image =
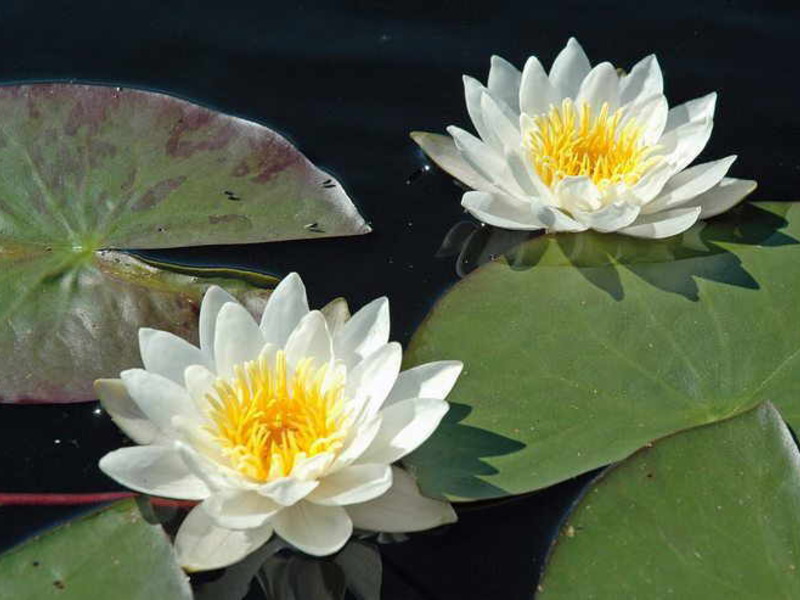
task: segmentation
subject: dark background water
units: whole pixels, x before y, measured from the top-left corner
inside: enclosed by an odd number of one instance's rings
[[[460,79],[464,72],[485,81],[490,54],[499,54],[521,67],[529,54],[537,54],[547,66],[571,34],[579,38],[594,64],[605,59],[625,68],[654,51],[665,71],[667,96],[673,105],[717,89],[720,95],[714,134],[701,159],[738,153],[731,175],[759,180],[753,199],[794,200],[800,169],[796,31],[800,10],[780,3],[730,1],[616,2],[420,2],[236,2],[175,1],[123,3],[91,1],[3,1],[0,5],[0,81],[72,79],[164,90],[269,125],[291,139],[308,157],[338,177],[374,228],[373,234],[356,238],[178,250],[154,254],[183,262],[239,265],[281,275],[296,269],[304,276],[314,306],[343,294],[356,306],[384,293],[392,299],[393,337],[404,344],[436,298],[456,280],[453,260],[434,257],[447,230],[464,216],[459,204],[461,192],[446,175],[434,169],[412,178],[427,161],[408,137],[409,130],[442,131],[447,124],[468,125]],[[384,547],[384,598],[529,598],[556,525],[586,478],[494,507],[462,509],[460,524],[444,532]],[[97,458],[120,444],[123,438],[94,404],[67,406],[0,406],[0,491],[92,492],[119,489],[96,469]],[[0,508],[0,547],[6,547],[56,521],[73,515],[77,509]]]

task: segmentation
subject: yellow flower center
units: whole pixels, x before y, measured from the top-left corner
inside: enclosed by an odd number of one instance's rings
[[[288,374],[284,351],[278,351],[273,364],[265,357],[236,366],[233,378],[216,380],[213,393],[208,396],[210,405],[209,416],[213,424],[208,429],[221,445],[223,452],[236,470],[252,480],[264,482],[289,475],[298,461],[326,452],[336,452],[341,449],[349,425],[344,400],[344,376],[329,376],[328,364],[316,368],[311,359],[301,360],[292,374]]]
[[[652,153],[659,148],[642,143],[643,129],[633,118],[621,124],[623,116],[621,108],[610,114],[608,104],[604,103],[595,115],[586,102],[577,108],[571,99],[564,99],[560,107],[552,104],[548,113],[535,117],[534,124],[525,134],[525,143],[534,166],[544,184],[551,186],[568,176],[587,176],[601,189],[611,184],[624,183],[632,186],[659,158]]]

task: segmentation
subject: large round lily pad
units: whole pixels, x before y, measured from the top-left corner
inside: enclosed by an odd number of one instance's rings
[[[172,547],[161,527],[148,524],[140,515],[134,501],[123,501],[79,519],[74,520],[30,540],[0,556],[0,600],[87,600],[91,598],[122,600],[191,600],[192,595],[188,579],[175,561]]]
[[[694,229],[681,238],[659,242],[596,234],[543,236],[470,274],[441,299],[415,334],[407,356],[407,366],[443,358],[463,360],[466,368],[449,400],[462,406],[449,414],[445,423],[423,447],[408,459],[426,493],[466,500],[516,494],[539,489],[621,459],[654,440],[674,432],[731,417],[769,399],[779,405],[791,422],[799,417],[800,377],[800,311],[800,248],[795,239],[800,231],[800,206],[793,204],[766,204],[748,207],[704,229]]]
[[[767,404],[729,420],[683,432],[657,442],[605,473],[592,484],[569,516],[553,549],[540,584],[539,600],[583,599],[588,600],[644,600],[701,598],[705,600],[792,599],[800,597],[800,453],[776,410]]]
[[[138,365],[136,331],[140,326],[165,329],[191,339],[195,334],[197,304],[209,281],[165,273],[111,250],[258,242],[357,234],[370,231],[343,189],[331,176],[315,167],[284,138],[264,126],[220,113],[163,94],[103,86],[60,84],[0,86],[0,173],[0,352],[6,357],[0,370],[0,402],[79,401],[93,399],[93,378],[114,376],[122,369]],[[241,275],[230,269],[225,275]]]

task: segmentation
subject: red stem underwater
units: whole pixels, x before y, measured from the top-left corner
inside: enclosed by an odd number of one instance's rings
[[[72,506],[108,502],[136,497],[138,494],[127,492],[81,493],[8,493],[0,492],[0,507],[5,506]],[[150,501],[156,506],[190,508],[196,505],[195,501],[179,500],[151,497]]]

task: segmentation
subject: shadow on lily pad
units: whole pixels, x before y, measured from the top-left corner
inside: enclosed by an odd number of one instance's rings
[[[433,436],[422,446],[405,459],[404,463],[416,477],[423,493],[431,497],[452,499],[467,498],[471,499],[490,498],[507,495],[507,491],[486,481],[482,477],[498,474],[498,470],[484,461],[485,458],[507,455],[521,450],[526,444],[486,430],[461,423],[473,409],[468,405],[452,403],[449,412]]]
[[[541,232],[511,231],[467,221],[459,222],[447,233],[437,256],[456,256],[456,271],[461,278],[483,264],[503,258],[514,270],[523,270],[538,266],[571,266],[576,268],[586,280],[607,292],[612,297],[620,301],[625,295],[618,269],[623,267],[650,284],[667,292],[678,294],[694,301],[699,300],[699,289],[695,279],[699,278],[749,289],[758,289],[759,285],[743,265],[739,252],[748,247],[762,246],[771,247],[797,244],[798,240],[782,230],[788,226],[785,216],[792,204],[786,203],[744,204],[710,222],[700,222],[682,234],[661,240],[638,239],[617,234],[605,234],[592,231],[546,235]]]

